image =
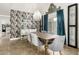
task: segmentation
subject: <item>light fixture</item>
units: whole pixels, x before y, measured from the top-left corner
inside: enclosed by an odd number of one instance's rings
[[[57,17],[55,17],[54,20],[55,23],[57,21]]]
[[[35,11],[33,15],[33,19],[36,21],[40,21],[41,19],[41,15],[40,11]]]

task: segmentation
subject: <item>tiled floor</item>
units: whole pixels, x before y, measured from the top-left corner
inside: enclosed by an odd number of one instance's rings
[[[41,49],[40,53],[37,53],[36,48],[37,47],[31,46],[30,48],[30,44],[25,40],[16,40],[10,41],[6,39],[4,40],[0,40],[0,54],[3,55],[35,55],[40,54],[38,55],[44,55],[44,51],[42,50]],[[63,55],[78,55],[79,51],[79,49],[72,48],[67,46],[65,46],[63,52],[62,50]],[[55,54],[58,54],[58,52],[55,52]],[[49,53],[52,54],[51,50]]]

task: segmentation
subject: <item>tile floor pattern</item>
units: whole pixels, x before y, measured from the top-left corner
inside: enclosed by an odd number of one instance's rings
[[[30,48],[30,44],[25,40],[16,40],[12,41],[6,40],[0,40],[0,55],[44,55],[44,51],[42,49],[39,54],[38,52],[37,54],[36,47],[32,46]],[[64,55],[78,55],[79,51],[79,49],[77,49],[65,46],[63,52],[62,50],[63,54]],[[49,53],[52,54],[51,50]],[[58,53],[59,52],[55,53],[58,54]]]

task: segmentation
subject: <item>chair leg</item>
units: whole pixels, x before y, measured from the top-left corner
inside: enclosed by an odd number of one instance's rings
[[[62,51],[59,51],[60,55],[62,55]]]

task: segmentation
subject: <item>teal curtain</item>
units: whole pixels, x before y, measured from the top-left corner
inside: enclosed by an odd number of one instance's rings
[[[44,31],[48,31],[48,14],[47,14],[45,15],[44,16]]]
[[[43,15],[42,17],[42,27],[41,25],[43,31]]]
[[[60,35],[65,35],[65,31],[64,20],[64,15],[63,10],[59,10],[58,12],[57,10],[57,34]]]

